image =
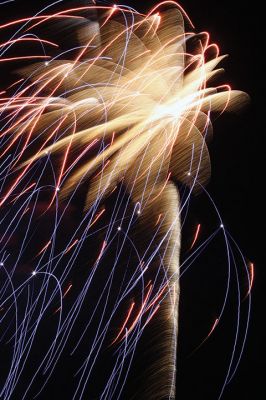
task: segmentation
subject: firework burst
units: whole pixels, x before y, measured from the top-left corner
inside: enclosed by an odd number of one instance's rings
[[[210,43],[208,33],[194,34],[192,23],[179,5],[172,1],[164,1],[145,15],[125,6],[88,5],[75,7],[52,13],[46,10],[32,17],[0,25],[1,32],[11,32],[9,39],[0,44],[1,63],[26,62],[25,67],[15,68],[20,77],[1,91],[0,106],[2,119],[1,140],[2,183],[1,206],[6,224],[3,259],[7,260],[9,236],[25,225],[25,235],[12,270],[5,270],[6,281],[3,293],[6,320],[15,309],[16,321],[11,322],[10,342],[14,343],[13,354],[2,393],[3,398],[11,399],[37,338],[39,326],[47,311],[57,302],[53,312],[58,318],[58,324],[46,353],[41,356],[35,371],[27,382],[23,399],[27,398],[40,372],[46,377],[39,390],[47,383],[62,353],[94,279],[115,237],[123,234],[113,265],[103,287],[103,293],[94,299],[96,310],[100,303],[103,315],[80,369],[78,381],[73,398],[82,398],[89,384],[100,351],[106,344],[115,350],[116,358],[97,399],[120,399],[136,346],[146,327],[152,320],[154,337],[151,351],[157,355],[150,364],[143,367],[145,379],[136,398],[154,399],[175,398],[175,365],[179,284],[180,212],[178,191],[174,182],[180,182],[189,188],[182,207],[188,201],[191,192],[200,190],[208,181],[210,174],[210,160],[206,144],[212,133],[211,118],[229,109],[237,109],[247,96],[225,85],[215,85],[215,78],[223,71],[216,66],[222,61],[217,45]],[[117,199],[98,254],[71,306],[64,312],[64,298],[73,291],[69,276],[85,242],[105,214],[104,202],[114,195]],[[53,220],[49,237],[33,254],[33,275],[14,287],[12,280],[34,224],[35,214]],[[63,218],[81,187],[85,194],[84,213],[80,222],[62,248],[58,249],[56,240]],[[129,239],[138,254],[138,261],[123,284],[115,301],[108,303],[112,285],[112,277],[121,260],[122,248]],[[127,305],[120,326],[112,332],[111,323],[123,303]],[[73,353],[87,334],[95,312],[91,310],[86,327],[74,348]],[[120,196],[122,186],[129,199],[124,207]],[[133,293],[139,284],[142,289],[140,299]],[[40,279],[37,294],[32,279]],[[45,191],[44,207],[40,207],[40,199]],[[197,241],[198,227],[192,246]],[[27,293],[27,300],[19,300]],[[190,28],[185,32],[184,24]]]

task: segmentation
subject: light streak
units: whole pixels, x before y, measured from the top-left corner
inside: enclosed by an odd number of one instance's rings
[[[23,60],[40,59],[49,59],[50,57],[51,56],[34,55],[30,55],[26,56],[22,56],[6,58],[1,58],[0,60],[1,64],[2,62],[15,61]]]
[[[103,214],[105,211],[105,209],[102,209],[96,216],[90,225],[90,228],[96,223]]]
[[[72,283],[69,283],[69,284],[64,293],[63,294],[62,298],[65,298],[67,294],[68,294],[72,287],[73,286]]]
[[[192,243],[190,247],[190,250],[193,248],[198,238],[201,226],[201,224],[198,224],[196,230],[194,238]]]
[[[158,216],[155,226],[157,226],[161,219],[162,215],[161,212]]]
[[[75,240],[74,241],[66,250],[65,253],[66,254],[77,244],[79,240],[77,239]]]
[[[43,253],[43,251],[44,253],[46,249],[50,246],[51,242],[51,240],[49,240],[46,244],[40,251],[36,256],[37,257]]]
[[[249,287],[244,299],[246,299],[250,294],[253,287],[254,279],[254,263],[250,263],[249,266]]]
[[[97,259],[96,262],[98,263],[100,260],[107,245],[107,242],[104,240],[102,244],[102,246]]]
[[[35,186],[36,186],[36,182],[34,182],[30,185],[19,194],[13,199],[11,203],[13,203],[14,202],[28,191]]]
[[[220,319],[216,318],[213,325],[210,330],[208,334],[202,341],[192,352],[190,355],[190,356],[192,355],[202,347],[212,334],[214,331],[219,322],[219,320]]]
[[[137,314],[137,315],[134,320],[130,326],[127,330],[127,335],[133,330],[139,321],[142,316],[143,311],[145,308],[151,292],[153,286],[151,285],[150,285],[146,295],[139,311]],[[125,335],[124,335],[121,340],[125,338]]]
[[[123,324],[120,330],[115,338],[112,343],[113,344],[117,341],[124,331],[131,315],[133,309],[135,305],[135,302],[132,302],[127,314],[127,315]]]
[[[21,38],[20,38],[8,41],[4,43],[0,44],[0,48],[3,47],[7,46],[11,44],[23,42],[36,42],[48,44],[54,47],[58,47],[58,45],[56,43],[46,40],[38,38],[29,38],[23,37]],[[22,80],[19,80],[9,87],[9,88],[21,81]]]

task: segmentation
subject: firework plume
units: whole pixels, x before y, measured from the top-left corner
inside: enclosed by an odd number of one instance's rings
[[[2,392],[5,399],[11,398],[30,353],[30,349],[35,339],[39,322],[58,292],[62,300],[71,288],[70,283],[63,294],[59,290],[67,283],[68,271],[74,268],[70,261],[58,273],[57,260],[64,254],[77,254],[90,230],[104,214],[104,204],[122,188],[130,199],[117,220],[116,205],[102,245],[90,275],[95,273],[103,259],[112,236],[124,233],[138,250],[138,262],[131,273],[131,277],[109,315],[108,321],[97,335],[83,364],[74,397],[81,399],[87,388],[96,357],[94,352],[102,347],[111,321],[121,302],[127,300],[127,311],[119,327],[111,332],[109,347],[116,351],[117,360],[97,399],[123,399],[123,383],[128,378],[122,372],[126,359],[131,357],[144,329],[150,332],[145,356],[148,361],[144,364],[135,398],[152,399],[175,399],[175,377],[179,283],[180,221],[178,182],[189,188],[188,193],[196,192],[207,183],[210,176],[210,162],[207,143],[212,134],[211,117],[239,107],[245,97],[243,93],[233,90],[227,85],[216,85],[216,77],[223,71],[216,66],[223,60],[216,45],[210,43],[208,33],[195,34],[193,25],[179,5],[172,1],[166,1],[154,7],[146,16],[126,6],[110,6],[94,4],[73,7],[52,13],[46,10],[32,17],[1,25],[0,30],[11,32],[10,39],[0,45],[2,63],[25,62],[25,67],[14,68],[19,77],[1,94],[0,107],[2,118],[2,158],[6,177],[2,184],[1,205],[3,210],[20,203],[28,195],[19,212],[24,214],[38,201],[39,189],[44,187],[43,179],[52,176],[46,187],[46,204],[42,216],[69,203],[81,186],[85,195],[83,208],[86,219],[85,236],[74,236],[59,253],[53,252],[56,231],[60,220],[58,216],[49,240],[35,254],[34,280],[39,276],[42,281],[36,301],[31,293],[17,322],[13,357]],[[78,315],[94,276],[89,275],[68,313],[62,314],[62,304],[58,306],[60,316],[57,330],[49,348],[27,384],[24,399],[40,370],[49,377],[51,366],[55,365],[68,338],[67,331],[72,329],[74,322],[73,314]],[[5,291],[4,302],[9,307],[17,307],[15,299],[33,281],[31,275],[26,282],[12,289],[13,297]],[[139,304],[127,296],[141,280],[142,294]],[[58,283],[47,301],[48,286],[52,276]],[[20,47],[19,55],[14,56],[12,50]],[[122,249],[126,239],[119,244]],[[119,264],[119,254],[114,264]],[[10,280],[14,271],[8,273]]]

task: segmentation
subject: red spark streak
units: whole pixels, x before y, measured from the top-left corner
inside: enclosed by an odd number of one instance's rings
[[[71,282],[68,287],[66,289],[62,297],[62,298],[66,298],[65,297],[71,289],[73,285],[72,284]]]
[[[156,227],[161,219],[162,214],[160,213],[159,215],[156,223],[155,225]]]
[[[51,240],[50,239],[47,243],[36,256],[37,257],[43,253],[49,246],[51,244]]]
[[[121,335],[123,332],[130,317],[133,309],[135,305],[135,301],[134,303],[133,301],[129,309],[125,320],[121,328],[116,337],[111,344],[111,345],[115,343]]]
[[[115,186],[115,188],[110,192],[110,196],[117,188],[117,186]]]
[[[110,141],[110,146],[112,146],[114,141],[115,133],[116,133],[115,130],[112,134],[111,143]]]
[[[64,253],[65,254],[67,254],[75,245],[78,241],[78,239],[76,239],[66,250]]]
[[[94,177],[95,178],[102,174],[102,173],[107,166],[110,162],[110,158],[109,160],[107,160],[103,167],[101,169]]]
[[[26,59],[24,60],[33,59],[50,59],[51,57],[52,56],[47,56],[33,55],[29,56],[31,55],[27,56],[21,56],[17,57],[5,58],[0,59],[0,62],[14,61],[21,60]]]
[[[30,189],[37,184],[35,182],[33,183],[29,186],[23,191],[13,199],[11,203],[15,202],[15,201]]]
[[[203,341],[192,351],[191,355],[199,349],[208,339],[211,335],[215,329],[219,322],[219,319],[217,318],[214,323],[210,331]]]
[[[4,43],[0,44],[0,48],[8,45],[23,41],[28,41],[32,42],[32,41],[44,43],[49,44],[52,46],[56,47],[60,47],[55,43],[47,40],[36,38],[19,38],[17,39],[11,40]]]
[[[96,261],[97,263],[99,261],[102,256],[104,250],[107,244],[106,240],[105,242],[104,240],[98,257]]]
[[[54,311],[53,315],[55,315],[61,308],[61,306],[59,307]]]
[[[94,225],[101,216],[105,211],[105,209],[102,210],[98,213],[93,221],[90,226],[90,228]]]
[[[219,321],[219,319],[217,318],[214,323],[209,333],[204,341],[208,339],[213,332],[217,325]]]
[[[24,216],[30,209],[30,207],[28,207],[23,213]]]
[[[94,139],[82,152],[76,159],[66,170],[64,174],[65,176],[69,171],[83,156],[93,145],[99,141],[99,139]]]
[[[249,282],[249,287],[245,297],[244,300],[250,295],[253,285],[254,279],[254,264],[252,263],[251,262],[249,267],[250,271]]]
[[[150,295],[151,291],[153,287],[153,285],[150,285],[150,286],[142,304],[142,305],[135,319],[129,328],[127,332],[128,335],[134,328],[138,322],[146,305]],[[120,339],[122,340],[124,339],[126,335],[125,335]]]
[[[201,226],[201,224],[198,224],[197,227],[195,235],[192,243],[190,249],[191,250],[195,244],[198,238],[199,233]]]
[[[151,320],[160,307],[160,304],[158,304],[155,308],[154,310],[147,320],[144,326],[145,327]]]
[[[10,89],[11,88],[17,84],[25,80],[23,79],[25,78],[22,78],[16,81],[6,88],[6,90]]]
[[[168,282],[162,289],[157,296],[155,296],[154,300],[149,304],[146,310],[147,311],[158,301],[164,292],[168,285]]]
[[[166,186],[168,181],[169,181],[171,174],[171,172],[169,172],[169,173],[164,184],[158,194],[152,199],[151,203],[161,195]]]
[[[185,11],[181,6],[180,4],[175,1],[167,0],[165,1],[163,1],[158,4],[153,8],[151,10],[147,16],[154,14],[154,11],[158,8],[164,5],[171,5],[178,6],[178,7],[182,13],[194,29],[195,27],[190,19],[188,15]]]

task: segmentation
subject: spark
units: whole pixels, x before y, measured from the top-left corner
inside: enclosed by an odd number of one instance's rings
[[[73,285],[71,284],[73,283],[69,283],[69,284],[64,293],[63,294],[62,298],[65,298],[66,296],[70,291]]]
[[[27,192],[32,188],[35,186],[36,186],[36,182],[34,182],[25,189],[18,195],[12,200],[12,204],[14,202],[23,195]]]
[[[102,244],[102,246],[97,259],[96,262],[98,263],[100,260],[107,245],[107,242],[104,240]]]
[[[170,178],[171,174],[171,173],[170,171],[161,189],[158,193],[151,201],[151,202],[155,201],[159,196],[160,198],[160,196],[166,187],[167,184]]]
[[[254,280],[254,263],[250,263],[249,266],[249,287],[244,299],[246,299],[250,294],[253,286]]]
[[[190,250],[193,248],[198,238],[201,226],[201,224],[198,224],[196,230],[194,238],[192,243],[190,247]]]
[[[149,288],[141,306],[141,307],[134,320],[130,326],[127,330],[127,335],[133,330],[142,316],[143,310],[144,310],[148,300],[153,287],[150,283],[150,285]],[[125,334],[121,339],[122,341],[125,337]]]
[[[148,318],[144,325],[145,328],[150,322],[159,309],[160,308],[160,304],[158,304],[154,309]]]
[[[219,320],[220,319],[216,318],[208,334],[207,335],[198,346],[194,349],[190,355],[190,356],[192,355],[203,346],[203,344],[207,341],[214,331],[217,326],[219,322]]]
[[[96,216],[90,225],[90,228],[96,223],[103,214],[105,211],[105,209],[102,209]]]
[[[126,327],[126,325],[130,318],[132,312],[135,305],[135,302],[132,302],[129,309],[124,322],[120,330],[115,338],[111,344],[113,344],[117,341],[124,331]]]
[[[77,244],[79,240],[77,239],[75,240],[74,241],[65,251],[65,255],[66,254]]]
[[[5,58],[0,58],[0,61],[1,63],[6,62],[15,61],[24,60],[39,59],[43,59],[52,58],[49,56],[33,55],[30,55],[26,56],[21,56]]]
[[[158,216],[155,226],[157,226],[159,223],[161,219],[162,215],[161,212]]]
[[[8,41],[4,43],[0,44],[0,48],[3,47],[8,46],[8,45],[17,43],[22,42],[36,42],[48,44],[54,47],[58,47],[58,45],[56,43],[46,40],[38,38],[31,38],[21,37],[23,38],[19,38],[12,40]]]
[[[36,256],[37,257],[43,253],[44,251],[45,253],[45,251],[49,246],[51,244],[51,240],[49,240],[46,244],[40,251]]]

